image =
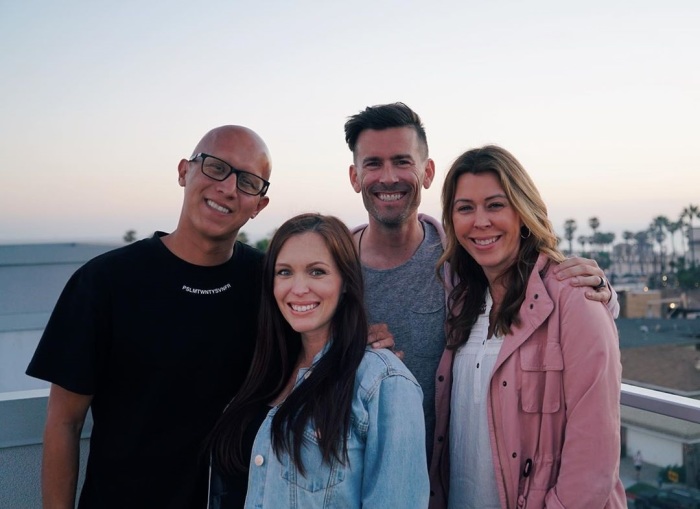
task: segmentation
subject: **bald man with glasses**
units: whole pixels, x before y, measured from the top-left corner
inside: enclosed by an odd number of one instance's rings
[[[222,126],[207,133],[194,149],[192,158],[180,160],[177,178],[185,193],[177,227],[172,233],[156,232],[152,237],[101,255],[81,267],[70,279],[60,297],[26,373],[51,383],[43,451],[42,490],[44,508],[73,508],[76,496],[80,434],[89,408],[94,420],[85,479],[79,501],[79,509],[189,508],[206,506],[206,458],[201,457],[201,443],[230,399],[236,393],[250,365],[255,337],[262,253],[236,240],[239,230],[267,206],[271,165],[269,152],[263,140],[251,130],[240,126]]]

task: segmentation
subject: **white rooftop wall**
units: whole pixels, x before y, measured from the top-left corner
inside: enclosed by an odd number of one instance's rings
[[[0,245],[0,393],[29,390],[48,387],[48,383],[28,377],[24,373],[59,296],[70,276],[89,259],[120,246],[67,243],[58,244]]]

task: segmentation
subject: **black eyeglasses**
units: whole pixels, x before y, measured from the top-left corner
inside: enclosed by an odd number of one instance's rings
[[[246,194],[255,196],[263,194],[268,190],[270,183],[257,175],[232,167],[231,165],[220,159],[205,153],[198,153],[191,158],[189,162],[194,162],[201,157],[201,170],[203,174],[212,179],[219,181],[224,181],[234,173],[236,176],[236,188]]]

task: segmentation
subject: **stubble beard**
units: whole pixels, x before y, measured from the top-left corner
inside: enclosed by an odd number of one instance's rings
[[[413,196],[409,203],[405,205],[400,209],[389,212],[379,210],[375,205],[375,198],[373,194],[366,192],[362,193],[364,205],[370,217],[380,224],[388,229],[396,229],[407,223],[417,210],[420,202]]]

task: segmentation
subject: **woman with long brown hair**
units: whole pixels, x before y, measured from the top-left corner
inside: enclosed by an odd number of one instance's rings
[[[445,179],[442,197],[447,246],[441,262],[448,262],[453,272],[447,347],[438,370],[436,442],[431,469],[432,507],[496,509],[535,508],[626,508],[624,489],[619,479],[620,435],[619,403],[621,370],[617,333],[612,317],[603,303],[586,300],[583,290],[554,278],[551,269],[565,258],[557,249],[557,237],[547,216],[546,207],[529,175],[512,155],[500,147],[489,146],[464,152],[453,164]]]
[[[214,429],[210,440],[213,470],[211,508],[241,507],[245,496],[245,508],[322,508],[326,507],[363,508],[381,507],[426,508],[428,493],[421,387],[393,352],[366,348],[368,326],[363,303],[362,270],[348,228],[335,217],[304,213],[285,222],[274,234],[265,258],[258,340],[251,369],[239,394],[233,399]]]

